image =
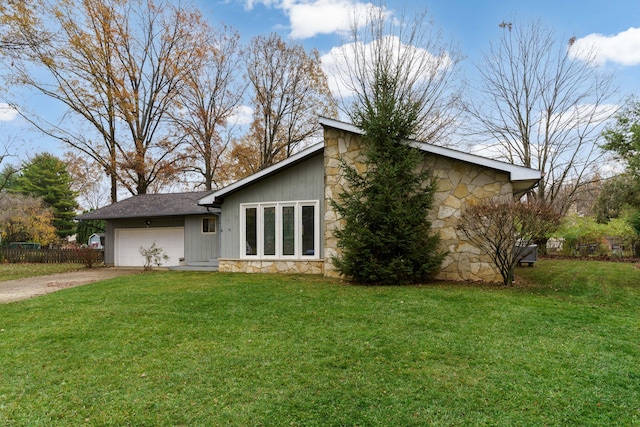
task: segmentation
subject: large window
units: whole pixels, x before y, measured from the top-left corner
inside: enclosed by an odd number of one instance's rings
[[[241,233],[241,257],[248,258],[301,259],[308,258],[319,258],[319,236],[320,222],[318,201],[306,201],[304,202],[289,202],[246,204],[240,205]]]

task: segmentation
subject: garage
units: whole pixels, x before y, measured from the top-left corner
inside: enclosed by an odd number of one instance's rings
[[[155,241],[157,246],[161,248],[169,257],[168,261],[162,263],[163,266],[174,266],[179,265],[179,260],[184,257],[184,227],[160,227],[154,228],[115,229],[115,254],[114,265],[123,267],[144,266],[145,260],[139,251],[139,247],[149,248]]]

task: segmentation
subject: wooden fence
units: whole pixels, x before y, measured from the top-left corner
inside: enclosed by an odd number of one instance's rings
[[[15,263],[82,263],[86,264],[89,258],[95,265],[104,262],[104,251],[90,248],[66,249],[50,249],[46,248],[38,249],[14,248],[0,248],[0,262]]]

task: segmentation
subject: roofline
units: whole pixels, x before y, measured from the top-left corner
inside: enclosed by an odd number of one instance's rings
[[[83,218],[84,215],[94,211],[87,212],[87,213],[75,216],[73,219],[77,221],[107,220],[128,219],[153,218],[176,218],[188,216],[200,216],[210,214],[220,214],[220,209],[216,207],[207,207],[210,209],[206,212],[190,213],[173,213],[165,215],[161,214],[160,215],[152,213],[144,214],[136,214],[124,216],[100,215],[93,217],[87,218]]]
[[[409,145],[428,153],[451,158],[465,162],[509,173],[511,181],[523,181],[538,180],[542,178],[541,172],[537,170],[501,161],[495,160],[449,148],[413,140],[405,140]],[[320,117],[319,121],[322,126],[326,126],[353,133],[363,135],[363,131],[355,125],[324,117]]]
[[[521,182],[520,188],[533,188],[542,177],[541,171],[464,152],[449,148],[412,140],[405,140],[404,142],[427,153],[442,156],[508,173],[512,182],[516,181]],[[211,206],[227,195],[243,188],[323,150],[324,146],[324,140],[311,146],[297,153],[286,159],[208,195],[198,200],[198,205]],[[355,125],[325,117],[319,117],[319,124],[324,127],[329,127],[360,135],[365,133]]]
[[[324,141],[323,141],[310,146],[286,159],[264,169],[212,193],[198,200],[198,205],[210,205],[215,204],[216,200],[241,189],[282,169],[299,162],[323,150],[324,146]]]

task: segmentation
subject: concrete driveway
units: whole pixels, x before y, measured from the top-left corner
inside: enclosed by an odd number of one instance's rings
[[[100,268],[84,269],[66,273],[62,273],[44,276],[40,276],[0,282],[0,303],[6,303],[30,298],[57,291],[58,290],[95,282],[125,275],[137,274],[142,272],[142,268],[133,268],[129,269],[108,267],[110,268]]]

